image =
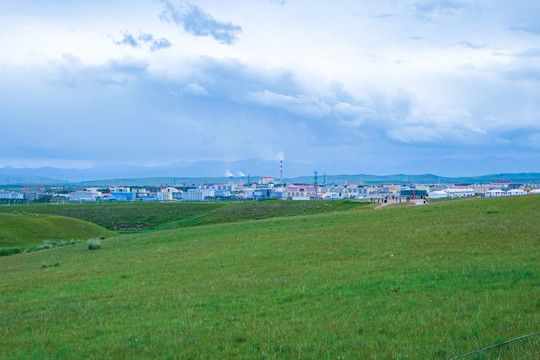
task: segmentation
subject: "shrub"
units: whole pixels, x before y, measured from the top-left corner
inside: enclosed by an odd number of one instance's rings
[[[91,239],[87,241],[88,250],[93,250],[100,249],[101,247],[101,240],[99,239]]]
[[[59,267],[60,265],[60,263],[56,262],[58,263],[50,264],[42,264],[41,267],[42,269],[54,267]]]
[[[57,245],[56,242],[48,240],[44,240],[42,245],[38,248],[41,249],[47,249],[55,247]]]

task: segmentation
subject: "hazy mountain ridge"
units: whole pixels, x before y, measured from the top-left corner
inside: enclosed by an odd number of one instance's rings
[[[498,180],[500,172],[506,174],[505,179],[516,181],[533,181],[539,178],[533,171],[540,169],[540,158],[519,160],[492,157],[479,160],[467,160],[447,159],[413,165],[409,163],[391,166],[384,164],[370,166],[365,164],[344,162],[311,164],[283,161],[283,177],[289,182],[313,183],[314,171],[318,172],[318,183],[342,183],[346,182],[355,183],[409,183],[409,178],[413,183],[486,182]],[[131,182],[135,180],[152,179],[152,183],[185,184],[208,182],[228,182],[231,174],[236,182],[246,181],[248,177],[273,176],[277,181],[280,176],[280,163],[276,161],[249,159],[237,161],[216,161],[180,162],[165,166],[148,167],[131,165],[103,166],[85,169],[64,169],[51,167],[31,168],[16,168],[8,167],[0,168],[0,184],[25,184],[110,183]],[[385,174],[384,168],[388,168],[387,175],[374,175]],[[401,171],[389,172],[393,169]],[[426,170],[421,172],[416,170]]]

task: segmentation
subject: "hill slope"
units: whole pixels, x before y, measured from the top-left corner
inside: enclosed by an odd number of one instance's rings
[[[243,358],[376,359],[444,359],[538,330],[540,286],[538,197],[530,197],[451,201],[419,207],[390,207],[375,211],[354,211],[222,224],[129,235],[103,241],[103,249],[93,251],[76,246],[0,259],[0,305],[0,357],[15,359],[38,358],[130,358],[229,359]],[[43,263],[55,263],[59,266],[42,268]]]
[[[179,202],[171,203],[120,203],[46,205],[38,204],[30,205],[0,206],[0,212],[10,212],[16,209],[20,212],[66,216],[91,222],[112,230],[145,230],[159,228],[171,228],[207,224],[253,220],[272,217],[291,216],[339,211],[345,211],[359,207],[365,207],[368,203],[346,201],[311,201],[307,202],[281,201],[202,203]]]
[[[36,245],[45,240],[50,240],[54,241],[78,239],[83,240],[103,235],[112,236],[114,233],[97,225],[85,221],[59,216],[48,216],[32,214],[18,214],[0,213],[0,247],[9,247],[31,245]]]

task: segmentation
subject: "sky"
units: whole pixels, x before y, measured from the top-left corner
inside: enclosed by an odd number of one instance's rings
[[[334,162],[357,164],[356,171],[369,174],[370,167],[386,163],[389,174],[401,164],[427,163],[447,159],[476,160],[491,157],[531,161],[530,172],[539,172],[540,148],[540,2],[533,0],[385,0],[375,1],[329,0],[209,0],[193,1],[171,0],[0,0],[0,28],[0,166],[80,168],[119,164],[154,166],[186,161],[256,159],[307,163]]]

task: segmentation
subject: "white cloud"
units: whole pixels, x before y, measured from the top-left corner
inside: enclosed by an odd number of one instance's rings
[[[412,126],[408,125],[397,128],[391,128],[388,132],[388,136],[392,139],[405,143],[431,143],[431,142],[443,140],[444,134],[439,133],[436,129],[431,128],[423,126]]]
[[[525,144],[529,146],[532,148],[540,150],[540,132],[534,132],[529,134],[528,134],[526,138],[527,144]]]
[[[249,93],[248,96],[248,100],[252,101],[259,104],[276,107],[304,117],[315,118],[323,117],[329,114],[331,110],[331,107],[325,103],[320,101],[315,97],[303,95],[297,96],[283,95],[266,90]]]
[[[373,113],[373,110],[367,107],[361,106],[356,106],[349,103],[341,102],[340,102],[334,106],[334,111],[338,114],[343,116],[354,117],[365,114],[369,113]]]
[[[274,158],[277,161],[283,161],[284,159],[284,155],[283,151],[280,150],[275,153]]]
[[[209,96],[209,94],[207,90],[202,86],[197,83],[198,82],[194,82],[189,84],[185,87],[185,91],[190,93],[194,95],[207,96]]]
[[[317,154],[330,159],[357,153],[383,154],[392,151],[415,158],[442,148],[451,153],[481,152],[499,155],[509,151],[538,154],[539,148],[535,143],[540,125],[540,81],[537,6],[531,2],[468,2],[455,0],[376,2],[263,0],[251,2],[205,0],[194,5],[181,0],[137,3],[96,1],[86,12],[80,2],[10,2],[0,15],[0,26],[8,36],[0,37],[0,128],[14,136],[4,137],[0,149],[4,155],[68,160],[97,161],[86,138],[75,142],[69,138],[91,124],[110,131],[103,135],[103,156],[116,151],[125,162],[132,156],[145,156],[149,159],[163,156],[183,156],[236,158],[255,157],[273,159],[279,148],[292,161]],[[26,141],[17,141],[31,124],[51,141],[41,143],[37,135]],[[144,127],[149,122],[169,129],[166,134],[125,130]],[[49,129],[63,127],[68,139]],[[129,133],[119,139],[110,134]]]

